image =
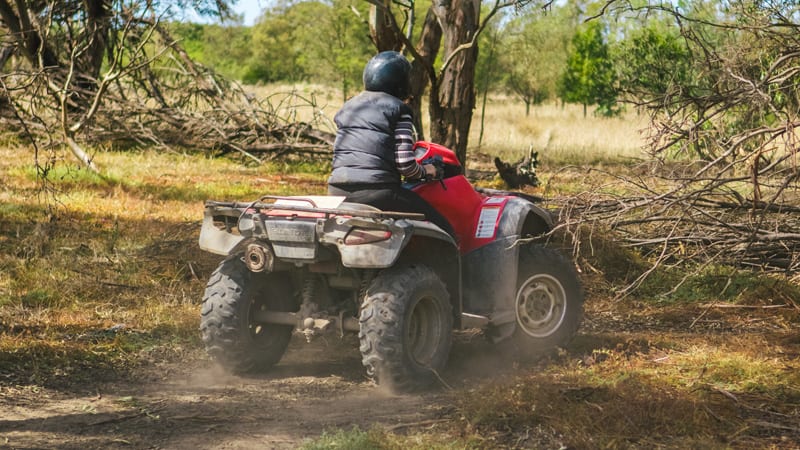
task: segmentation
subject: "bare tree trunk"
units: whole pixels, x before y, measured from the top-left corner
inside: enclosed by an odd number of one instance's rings
[[[39,31],[33,26],[28,9],[23,1],[17,0],[17,12],[7,0],[0,0],[0,17],[13,36],[15,36],[24,57],[35,67],[41,68],[54,67],[58,67],[58,60],[55,54],[47,44],[43,42]],[[38,61],[41,53],[41,63]]]
[[[9,45],[0,45],[0,74],[2,74],[5,66],[9,58],[12,56],[14,48]],[[2,80],[0,77],[0,84],[3,88],[0,94],[0,117],[2,117],[6,111],[10,108],[9,95],[6,89],[4,84],[2,84]]]
[[[380,7],[373,4],[370,7],[369,24],[371,38],[378,52],[393,50],[398,51],[402,49],[403,43],[401,37],[397,34],[401,32],[393,26],[391,18],[387,16],[391,13],[389,0],[383,0],[384,7]]]
[[[421,110],[422,100],[426,87],[430,80],[428,68],[433,66],[434,61],[439,51],[442,34],[442,30],[436,18],[431,9],[429,9],[424,20],[422,31],[416,49],[421,59],[415,59],[412,64],[411,81],[410,79],[411,91],[411,97],[409,102],[414,114],[414,124],[418,134],[419,139],[424,139],[424,133],[421,120],[422,116]]]
[[[487,59],[489,66],[482,92],[481,117],[479,132],[478,147],[479,151],[482,144],[485,126],[485,115],[488,98],[488,92],[495,65],[495,52],[499,36],[499,31],[495,30],[492,36],[491,45]]]
[[[478,49],[476,41],[471,42],[478,29],[479,2],[472,0],[453,0],[449,3],[435,3],[432,8],[443,29],[444,39],[444,50],[443,57],[446,67],[438,83],[432,87],[432,93],[430,97],[431,136],[433,140],[454,150],[462,164],[466,163],[468,137],[475,101],[474,75]]]
[[[96,82],[100,73],[108,44],[110,20],[109,4],[104,0],[84,0],[84,4],[87,12],[86,29],[88,36],[87,40],[88,44],[85,54],[79,66],[81,72],[79,80],[81,87],[88,89],[92,91],[96,88]]]

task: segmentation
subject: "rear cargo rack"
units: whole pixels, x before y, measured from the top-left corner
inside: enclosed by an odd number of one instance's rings
[[[340,215],[378,219],[397,219],[420,220],[426,220],[425,215],[420,213],[411,213],[391,211],[378,211],[340,208],[320,208],[313,206],[287,205],[283,204],[267,203],[261,201],[249,202],[234,202],[206,201],[205,206],[208,207],[246,209],[252,208],[260,212],[274,210],[324,214],[328,216]],[[316,205],[311,199],[266,196],[261,199],[290,199],[294,201],[307,201],[311,205]]]

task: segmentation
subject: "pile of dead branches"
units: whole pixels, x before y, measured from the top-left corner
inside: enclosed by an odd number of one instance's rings
[[[678,177],[672,171],[670,176],[653,175],[654,167],[636,169],[642,174],[638,177],[603,174],[603,181],[612,175],[617,181],[611,185],[589,187],[585,193],[560,200],[562,223],[559,227],[572,233],[576,243],[583,239],[590,239],[593,230],[611,231],[621,245],[634,248],[654,264],[637,282],[641,281],[659,266],[704,267],[712,263],[794,276],[800,273],[800,196],[795,182],[800,175],[797,167],[786,163],[783,170],[785,177],[771,182],[763,178],[758,188],[762,194],[770,193],[766,200],[752,198],[752,189],[737,176],[705,180],[693,173]],[[749,190],[751,196],[742,195]]]
[[[3,45],[2,63],[7,67],[0,74],[0,126],[22,132],[37,149],[69,148],[78,159],[95,170],[90,150],[111,142],[124,146],[133,144],[151,147],[191,149],[217,154],[234,153],[257,162],[289,154],[305,155],[331,152],[333,135],[322,130],[326,125],[313,96],[305,97],[295,92],[279,93],[267,98],[256,98],[241,87],[192,60],[170,34],[167,26],[150,13],[127,10],[114,11],[120,24],[107,42],[105,63],[95,76],[81,64],[95,38],[70,43],[72,51],[52,58],[59,63],[43,67],[41,54],[23,58],[24,43]],[[296,114],[298,107],[310,111],[305,122],[298,121]],[[48,28],[42,24],[42,34],[46,35]]]
[[[603,14],[628,20],[654,21],[669,25],[672,34],[658,34],[664,54],[637,67],[635,58],[625,59],[634,65],[620,72],[629,76],[620,82],[620,95],[639,110],[650,115],[648,164],[643,167],[630,168],[623,175],[609,174],[617,182],[589,187],[585,193],[562,201],[564,226],[578,235],[586,229],[612,230],[619,241],[639,250],[658,266],[701,267],[711,264],[724,264],[796,276],[800,271],[800,89],[800,7],[797,2],[731,3],[709,14],[697,3],[604,1]]]

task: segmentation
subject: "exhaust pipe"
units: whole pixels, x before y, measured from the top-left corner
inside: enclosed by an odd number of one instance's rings
[[[246,248],[244,255],[244,261],[249,270],[253,272],[271,272],[274,270],[275,260],[274,254],[270,247],[259,243],[251,243]]]

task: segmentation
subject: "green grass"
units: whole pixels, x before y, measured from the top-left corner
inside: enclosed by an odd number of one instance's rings
[[[751,271],[741,270],[727,266],[711,265],[699,267],[660,267],[648,276],[637,290],[636,296],[640,298],[652,299],[669,304],[676,303],[690,304],[720,302],[744,305],[779,305],[800,298],[800,288],[783,277],[766,275]]]
[[[432,433],[420,434],[399,435],[377,427],[365,431],[357,427],[347,429],[333,429],[327,430],[317,438],[310,440],[300,447],[301,450],[329,450],[333,449],[352,450],[460,450],[485,448],[483,444],[483,439],[477,439],[473,437],[465,438]]]
[[[391,448],[388,443],[385,434],[378,430],[370,431],[363,431],[356,427],[349,430],[334,430],[324,432],[322,436],[302,446],[302,450],[327,450],[331,449],[352,450],[375,450]]]
[[[72,164],[64,162],[42,171],[37,170],[34,166],[26,166],[22,171],[30,181],[36,181],[40,176],[44,177],[56,187],[60,189],[67,189],[79,187],[107,186],[116,182],[113,176],[103,176],[85,168]]]

